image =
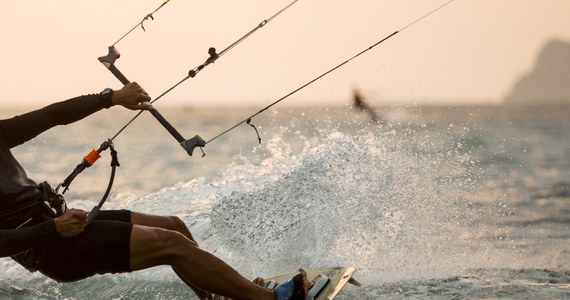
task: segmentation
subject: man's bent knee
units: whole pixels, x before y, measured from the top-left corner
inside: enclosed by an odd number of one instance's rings
[[[187,228],[185,223],[178,217],[176,216],[169,216],[168,219],[170,220],[171,224],[173,230],[180,232],[184,231]]]
[[[158,228],[139,226],[134,226],[131,237],[131,269],[136,270],[159,265],[171,264],[175,260],[186,253],[191,248],[196,247],[194,243],[181,233],[173,230]]]
[[[185,236],[191,240],[195,242],[195,241],[190,231],[187,226],[183,220],[176,216],[171,216],[167,218],[169,218],[172,224],[172,228],[171,229],[181,233]]]

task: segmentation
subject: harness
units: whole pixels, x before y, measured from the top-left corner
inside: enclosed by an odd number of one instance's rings
[[[41,203],[41,210],[15,228],[16,229],[30,227],[60,216],[67,210],[67,206],[64,197],[53,189],[48,183],[45,181],[37,185],[41,192],[41,196],[39,200]],[[12,256],[11,258],[27,269],[28,271],[33,272],[37,271],[40,262],[43,256],[44,248],[41,244],[27,250]],[[49,240],[44,242],[45,243],[49,242]]]
[[[84,157],[81,163],[77,165],[68,177],[61,183],[57,187],[54,192],[56,194],[63,199],[62,195],[68,190],[72,182],[82,171],[91,166],[101,157],[100,153],[110,148],[111,160],[111,173],[107,187],[105,192],[97,206],[95,206],[89,214],[88,219],[89,224],[96,216],[107,199],[109,195],[113,185],[117,167],[121,165],[118,160],[118,153],[115,149],[111,140],[109,139],[101,144],[97,150],[94,149]],[[60,196],[58,193],[60,188],[64,188]]]

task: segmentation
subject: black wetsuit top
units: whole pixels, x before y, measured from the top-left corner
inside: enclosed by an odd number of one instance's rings
[[[110,100],[105,100],[99,94],[76,97],[65,101],[52,104],[43,108],[8,119],[0,120],[0,257],[11,256],[27,250],[57,234],[53,219],[31,226],[15,229],[20,225],[35,216],[42,213],[41,193],[37,183],[30,179],[22,167],[11,153],[10,149],[32,139],[41,133],[57,125],[66,125],[86,117],[95,112],[111,106]]]

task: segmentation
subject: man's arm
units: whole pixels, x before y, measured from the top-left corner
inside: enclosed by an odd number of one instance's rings
[[[89,115],[111,105],[110,101],[105,102],[103,98],[97,94],[89,95],[77,97],[64,101],[52,104],[40,109],[33,111],[2,121],[3,129],[6,142],[10,148],[17,146],[35,137],[41,133],[55,126],[68,124],[84,118]]]
[[[51,238],[59,236],[64,238],[75,237],[83,232],[87,223],[88,212],[77,209],[67,209],[63,215],[54,219],[32,226],[19,229],[9,230],[0,230],[0,257],[12,256],[31,248]]]
[[[113,92],[110,98],[103,97],[99,94],[95,94],[76,97],[65,101],[55,103],[34,111],[2,121],[0,124],[0,133],[4,134],[6,142],[10,148],[17,146],[35,137],[41,133],[57,125],[64,125],[72,123],[82,119],[104,108],[108,108],[114,105],[121,105],[130,109],[148,109],[150,105],[144,103],[150,100],[148,94],[136,83],[131,83],[118,90]]]
[[[54,221],[47,221],[33,226],[20,229],[8,230],[0,230],[0,257],[12,256],[29,249],[49,239],[58,235]]]

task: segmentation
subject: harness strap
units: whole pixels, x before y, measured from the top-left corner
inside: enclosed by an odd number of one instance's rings
[[[93,150],[88,154],[84,158],[82,161],[64,181],[57,186],[56,193],[62,187],[64,187],[63,194],[68,190],[70,185],[77,175],[78,175],[84,170],[89,167],[100,157],[100,153],[107,149],[110,149],[111,159],[111,169],[112,167],[110,178],[105,192],[103,196],[98,205],[93,208],[88,217],[88,223],[90,223],[96,216],[107,199],[109,195],[113,185],[116,172],[116,168],[121,165],[118,160],[118,154],[113,145],[110,139],[101,144],[98,150]]]
[[[106,191],[99,203],[99,204],[92,209],[88,216],[87,224],[90,224],[98,214],[103,205],[107,199],[109,195],[113,185],[116,172],[116,168],[121,165],[118,160],[118,154],[112,145],[109,146],[112,158],[111,163],[112,168],[111,173]]]

